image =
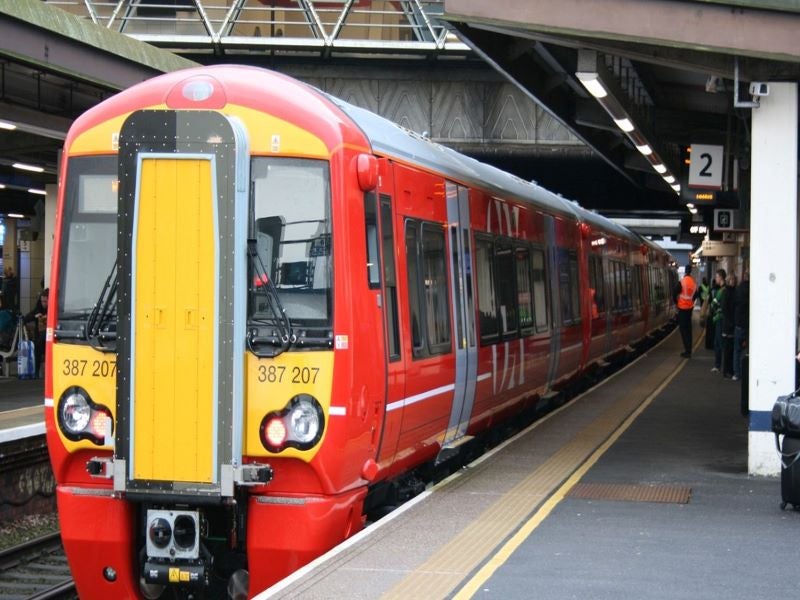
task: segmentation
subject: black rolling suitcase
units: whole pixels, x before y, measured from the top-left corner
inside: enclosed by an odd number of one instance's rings
[[[776,446],[781,458],[781,491],[782,499],[781,508],[783,509],[790,504],[796,509],[800,508],[800,399],[796,392],[788,396],[782,396],[777,399],[772,411],[772,429],[775,434]],[[784,436],[781,446],[780,435]]]
[[[800,439],[785,436],[783,440],[783,444],[780,450],[781,458],[781,491],[782,499],[781,508],[784,509],[789,503],[796,509],[800,508],[800,459]]]

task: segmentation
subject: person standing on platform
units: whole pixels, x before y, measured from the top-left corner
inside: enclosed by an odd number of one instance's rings
[[[737,285],[737,278],[735,274],[731,273],[726,277],[726,287],[721,307],[722,317],[722,373],[724,378],[732,378],[734,374],[733,366],[734,338],[735,302],[735,293]]]
[[[16,314],[19,309],[19,283],[13,268],[9,265],[4,270],[4,276],[2,284],[2,295],[5,308]]]
[[[717,294],[718,288],[716,281],[716,277],[712,277],[709,291],[709,295],[707,305],[705,312],[705,348],[714,351],[714,344],[715,328],[713,320],[714,310],[713,301]]]
[[[13,312],[5,308],[3,298],[4,297],[0,296],[0,350],[10,350],[14,332],[17,326],[15,316]]]
[[[707,278],[704,277],[701,282],[698,286],[695,296],[695,298],[700,300],[701,308],[708,302],[710,292]]]
[[[742,360],[744,348],[747,344],[749,325],[749,271],[745,269],[742,274],[742,279],[736,289],[735,296],[734,321],[733,376],[734,381],[742,379]]]
[[[695,294],[697,285],[693,277],[691,276],[692,268],[691,264],[687,264],[685,268],[685,274],[676,287],[675,291],[678,314],[678,323],[684,347],[684,352],[680,355],[685,358],[691,358],[692,340],[692,315],[695,303]]]
[[[726,290],[725,284],[726,272],[724,269],[720,269],[716,272],[715,281],[717,287],[711,303],[711,313],[712,325],[714,333],[714,354],[715,356],[714,365],[711,370],[713,372],[719,372],[722,365],[723,344],[722,333],[723,329],[722,322],[722,307]]]
[[[36,373],[37,379],[43,373],[42,364],[45,356],[46,340],[46,327],[49,296],[49,289],[45,288],[40,294],[36,304],[32,310],[22,319],[24,323],[34,323],[34,344]]]

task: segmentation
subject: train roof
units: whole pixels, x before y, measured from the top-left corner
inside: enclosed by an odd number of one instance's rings
[[[364,132],[376,153],[398,157],[442,173],[455,179],[495,193],[501,196],[509,196],[529,202],[549,212],[571,217],[603,231],[637,243],[639,239],[633,232],[542,187],[467,156],[402,127],[370,111],[351,104],[337,97],[324,94],[339,108]]]
[[[577,216],[565,200],[538,185],[530,183],[496,168],[464,155],[404,128],[370,111],[353,105],[333,96],[326,96],[362,129],[376,153],[397,157],[441,173],[456,180],[471,184],[479,188],[490,190],[502,196],[511,196],[531,202],[550,212],[554,212],[566,216]]]

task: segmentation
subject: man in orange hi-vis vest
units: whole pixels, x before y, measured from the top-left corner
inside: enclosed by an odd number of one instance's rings
[[[684,277],[679,281],[679,289],[676,289],[678,316],[678,323],[684,347],[684,352],[680,355],[685,358],[691,358],[692,332],[692,315],[695,301],[694,298],[697,287],[695,280],[691,275],[692,269],[691,264],[686,264]]]

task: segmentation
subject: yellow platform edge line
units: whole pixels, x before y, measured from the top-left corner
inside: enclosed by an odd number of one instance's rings
[[[453,600],[466,600],[473,597],[498,568],[504,564],[513,553],[549,515],[577,483],[633,423],[639,416],[680,372],[685,367],[687,360],[682,360],[667,377],[623,422],[602,445],[597,448],[592,454],[550,497],[541,507],[488,561],[453,597]]]

